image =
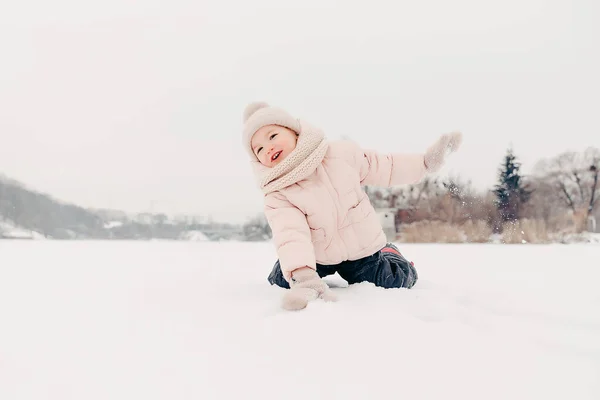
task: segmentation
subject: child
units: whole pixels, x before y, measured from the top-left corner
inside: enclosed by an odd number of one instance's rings
[[[387,242],[379,219],[361,186],[374,185],[387,187],[418,182],[428,173],[438,171],[443,164],[447,153],[457,151],[463,137],[459,132],[443,135],[423,154],[378,153],[362,149],[353,142],[344,140],[328,142],[321,130],[291,116],[285,111],[262,102],[248,104],[244,112],[243,143],[249,154],[254,172],[264,196],[264,210],[272,231],[278,259],[268,279],[271,284],[290,289],[284,294],[282,307],[289,310],[304,309],[310,300],[321,298],[327,301],[335,301],[335,295],[321,278],[336,272],[350,284],[366,281],[385,288],[412,288],[418,277],[412,262],[408,262],[392,244]]]

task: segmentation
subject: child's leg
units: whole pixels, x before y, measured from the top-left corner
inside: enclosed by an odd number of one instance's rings
[[[395,246],[388,243],[382,250],[368,257],[354,261],[347,261],[338,269],[338,273],[350,284],[367,281],[373,283],[377,286],[385,288],[412,288],[418,279],[418,275],[412,262],[403,257]]]
[[[268,280],[271,285],[276,285],[288,289],[290,288],[289,283],[284,279],[279,260],[277,260],[269,276],[268,275]],[[318,264],[316,266],[318,275],[322,278],[326,276],[334,274],[336,270],[335,266],[322,265]]]
[[[381,251],[382,256],[388,260],[392,265],[396,265],[403,273],[406,276],[405,283],[402,287],[410,288],[414,286],[418,280],[418,274],[414,266],[413,262],[408,260],[403,256],[395,245],[391,243],[387,243],[385,247]]]

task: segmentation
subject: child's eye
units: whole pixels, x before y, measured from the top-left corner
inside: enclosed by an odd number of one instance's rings
[[[262,149],[262,147],[258,148],[260,149],[257,149],[256,154],[258,155]]]
[[[270,140],[271,140],[276,136],[278,135],[276,134],[274,134],[270,136]]]

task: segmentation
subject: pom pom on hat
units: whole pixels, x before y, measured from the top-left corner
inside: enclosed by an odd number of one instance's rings
[[[257,111],[262,108],[270,107],[269,106],[269,104],[265,102],[259,101],[248,104],[244,110],[243,117],[243,122],[246,123],[249,118]]]
[[[299,134],[301,133],[301,126],[299,121],[284,110],[280,108],[271,106],[266,102],[259,101],[248,104],[245,108],[243,114],[243,130],[242,135],[243,145],[251,157],[256,159],[251,146],[252,135],[261,128],[268,125],[279,125],[290,129]]]

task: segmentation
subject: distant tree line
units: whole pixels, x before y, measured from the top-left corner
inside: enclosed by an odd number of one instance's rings
[[[365,188],[375,207],[395,210],[397,222],[400,231],[406,228],[411,237],[406,240],[419,241],[419,235],[426,234],[435,239],[435,231],[441,232],[440,241],[487,241],[490,235],[505,235],[508,241],[520,242],[530,229],[532,241],[552,240],[553,234],[575,234],[587,231],[598,232],[599,228],[596,222],[600,217],[600,186],[598,182],[600,167],[600,149],[589,148],[582,152],[564,152],[552,158],[539,161],[534,167],[531,175],[525,176],[521,170],[521,165],[513,149],[509,148],[500,163],[497,182],[490,190],[476,191],[469,182],[457,177],[439,178],[427,178],[417,184],[392,188]]]
[[[63,202],[29,188],[18,182],[2,176],[0,180],[0,222],[7,222],[22,229],[33,231],[47,238],[54,239],[114,239],[143,240],[152,239],[187,240],[189,232],[202,232],[209,240],[220,240],[241,237],[241,227],[235,225],[210,222],[199,222],[192,218],[181,218],[175,221],[170,219],[164,214],[143,214],[138,218],[132,218],[120,211],[92,210]],[[3,232],[0,224],[0,238],[9,234],[9,232]]]
[[[579,153],[570,151],[538,162],[529,176],[523,175],[520,162],[513,149],[509,148],[499,164],[497,183],[490,190],[476,191],[470,183],[460,177],[436,178],[429,177],[416,184],[389,188],[365,187],[366,192],[376,209],[392,210],[399,235],[398,239],[410,241],[453,241],[457,242],[488,241],[491,235],[503,235],[503,241],[512,242],[549,240],[554,233],[567,234],[600,230],[595,220],[600,219],[600,186],[599,182],[600,152],[597,148],[589,148]],[[132,218],[125,213],[112,210],[92,210],[59,201],[49,196],[28,188],[16,181],[0,176],[0,222],[5,221],[53,239],[129,239],[134,240],[157,239],[187,240],[189,232],[202,232],[209,240],[225,240],[230,239],[256,241],[268,240],[273,235],[264,216],[261,212],[241,225],[216,223],[209,221],[198,222],[194,217],[171,220],[164,214],[140,214],[138,218]]]

